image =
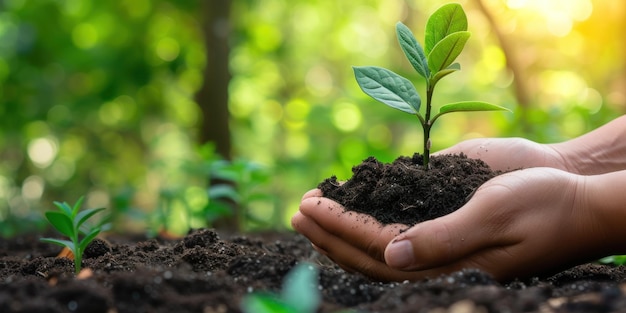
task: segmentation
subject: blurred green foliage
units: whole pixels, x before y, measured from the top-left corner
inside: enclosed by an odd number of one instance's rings
[[[201,0],[172,1],[166,0],[102,1],[64,0],[7,0],[0,2],[0,216],[0,228],[5,236],[40,226],[43,213],[54,200],[73,199],[85,193],[87,206],[111,208],[115,229],[137,231],[164,226],[182,234],[189,227],[209,226],[212,212],[208,213],[210,173],[202,169],[222,162],[203,153],[198,133],[202,120],[194,95],[202,84],[205,62],[199,11]],[[357,3],[327,0],[232,0],[229,104],[234,156],[244,164],[262,164],[269,180],[254,180],[254,194],[272,195],[260,205],[251,204],[245,213],[265,220],[255,225],[286,227],[303,193],[330,175],[348,179],[351,167],[372,154],[385,161],[419,150],[421,139],[412,118],[390,112],[360,92],[351,72],[351,65],[380,65],[405,75],[412,70],[395,40],[393,24],[401,20],[416,33],[423,33],[424,19],[447,0],[364,0]],[[579,0],[560,2],[558,11],[548,2],[536,0],[482,0],[501,34],[508,38],[510,49],[506,51],[477,1],[462,0],[473,34],[459,60],[464,69],[451,80],[441,84],[436,104],[476,98],[509,107],[515,114],[473,114],[444,117],[432,133],[434,151],[464,139],[482,136],[522,136],[545,143],[562,140],[584,133],[623,113],[626,100],[623,30],[626,4],[620,1]],[[521,92],[530,100],[520,103],[520,94],[513,92],[517,81],[525,82]],[[513,75],[507,60],[524,70]]]

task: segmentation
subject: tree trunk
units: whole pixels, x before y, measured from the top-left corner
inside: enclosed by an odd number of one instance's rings
[[[202,111],[203,120],[200,137],[201,143],[211,142],[215,143],[217,153],[226,159],[231,159],[231,145],[229,123],[228,100],[228,85],[231,77],[228,66],[229,62],[230,12],[231,0],[211,0],[202,2],[201,18],[206,50],[206,66],[204,70],[204,77],[203,84],[196,96],[196,100]]]
[[[231,141],[229,123],[228,98],[228,87],[231,76],[229,70],[229,41],[231,29],[230,22],[230,16],[231,0],[209,0],[202,1],[199,19],[202,23],[206,54],[206,64],[203,75],[203,83],[196,96],[196,100],[202,112],[203,119],[199,138],[201,144],[211,142],[215,144],[216,152],[227,160],[231,160]],[[237,216],[239,215],[236,203],[230,202],[232,208],[233,216],[217,220],[212,226],[223,230],[234,231],[238,230]],[[232,184],[232,182],[211,178],[209,185],[222,184]]]

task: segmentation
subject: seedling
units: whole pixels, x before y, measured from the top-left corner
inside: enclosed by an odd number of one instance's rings
[[[243,311],[247,313],[311,313],[316,312],[321,298],[317,283],[318,271],[316,267],[309,263],[300,263],[289,272],[284,280],[280,296],[271,294],[255,293],[249,295],[243,298],[241,305]]]
[[[626,263],[626,255],[613,255],[615,256],[611,256],[605,257],[599,260],[600,263],[607,264],[621,265],[625,265]]]
[[[210,166],[210,177],[222,181],[208,188],[209,202],[205,210],[207,219],[212,222],[218,217],[229,215],[233,213],[239,230],[245,230],[248,226],[255,225],[262,225],[268,222],[256,217],[251,210],[254,206],[258,206],[264,204],[271,204],[273,200],[272,196],[266,192],[263,187],[267,184],[270,178],[269,171],[263,166],[254,162],[242,159],[230,160],[215,160]],[[273,225],[277,225],[280,221],[281,215],[275,212],[270,221]]]
[[[421,104],[422,100],[414,85],[407,79],[387,69],[373,66],[353,67],[357,82],[362,90],[371,97],[391,107],[417,116],[422,126],[424,134],[423,151],[423,166],[428,169],[431,145],[430,132],[435,121],[441,116],[448,113],[464,111],[492,111],[509,110],[500,106],[480,101],[465,101],[446,104],[440,107],[438,113],[432,116],[431,112],[433,95],[436,84],[444,77],[461,69],[460,64],[454,62],[463,49],[471,34],[467,30],[467,20],[465,12],[459,4],[451,3],[441,7],[430,16],[427,22],[425,32],[425,49],[421,46],[407,26],[400,22],[396,23],[396,32],[400,46],[413,67],[426,81],[426,106],[424,114],[420,113]]]
[[[101,227],[90,227],[84,223],[97,213],[106,208],[96,208],[78,212],[85,197],[80,197],[73,207],[66,203],[54,202],[59,211],[49,211],[45,212],[45,216],[53,227],[71,240],[63,240],[52,238],[41,238],[40,240],[45,242],[59,245],[68,248],[74,255],[75,271],[76,275],[80,272],[83,252],[88,245],[101,231]]]

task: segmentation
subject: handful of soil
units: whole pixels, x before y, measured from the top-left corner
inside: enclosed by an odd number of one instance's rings
[[[402,156],[390,163],[383,163],[371,156],[352,169],[353,175],[346,183],[339,183],[334,175],[318,185],[325,197],[332,199],[344,206],[346,210],[369,214],[384,225],[398,223],[410,226],[448,214],[460,208],[468,201],[475,190],[485,182],[502,173],[493,170],[481,160],[468,158],[464,154],[431,156],[430,168],[426,170],[422,164],[422,156],[416,152],[412,157]]]

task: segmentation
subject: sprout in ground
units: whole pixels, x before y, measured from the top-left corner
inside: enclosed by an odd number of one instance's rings
[[[465,101],[446,104],[440,107],[439,112],[433,116],[431,112],[433,95],[435,86],[442,78],[460,69],[460,64],[454,62],[463,49],[471,34],[467,30],[467,19],[462,7],[458,4],[452,3],[443,6],[433,13],[427,21],[425,33],[425,49],[421,46],[407,26],[398,21],[396,31],[400,46],[413,67],[426,81],[426,106],[424,114],[420,113],[421,104],[422,100],[414,85],[407,79],[387,69],[373,66],[353,67],[356,79],[361,89],[371,97],[391,107],[417,116],[422,126],[424,134],[423,153],[423,166],[428,168],[431,147],[430,132],[435,121],[442,115],[453,112],[466,111],[510,111],[504,107],[480,101]]]
[[[77,275],[81,269],[82,258],[84,251],[89,244],[101,231],[103,227],[90,227],[84,223],[97,213],[106,208],[95,208],[78,212],[82,204],[84,197],[80,197],[73,207],[66,203],[54,202],[59,211],[48,211],[44,214],[52,226],[71,240],[63,240],[52,238],[40,238],[41,241],[58,245],[68,248],[74,254],[75,272]]]
[[[284,278],[282,289],[280,295],[265,293],[254,293],[247,295],[242,299],[241,306],[242,311],[246,313],[310,313],[317,312],[321,299],[321,294],[318,285],[319,270],[316,266],[307,262],[296,265]]]

